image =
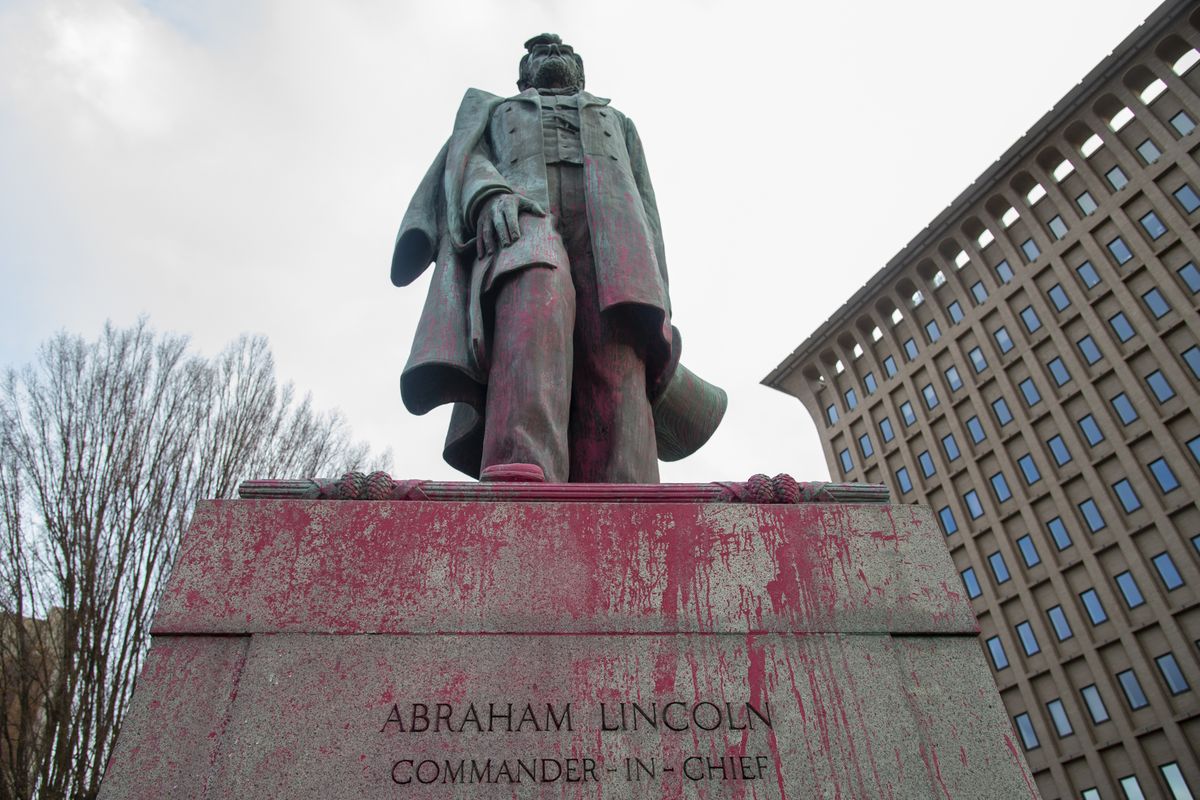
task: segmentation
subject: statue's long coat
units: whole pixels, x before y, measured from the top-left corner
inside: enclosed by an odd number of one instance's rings
[[[455,404],[443,456],[452,466],[476,478],[480,468],[488,366],[487,333],[482,298],[497,277],[532,266],[569,269],[569,260],[551,217],[527,213],[520,215],[522,238],[493,257],[475,259],[475,212],[483,200],[498,191],[511,191],[549,209],[539,93],[531,89],[508,99],[470,88],[459,107],[452,134],[417,189],[401,225],[394,251],[391,274],[394,285],[408,285],[435,262],[433,278],[400,386],[408,410],[419,415],[449,401]],[[648,384],[652,396],[666,384],[679,358],[678,332],[671,327],[666,266],[659,216],[640,140],[632,122],[602,99],[581,91],[579,103],[587,208],[601,309],[644,330]]]

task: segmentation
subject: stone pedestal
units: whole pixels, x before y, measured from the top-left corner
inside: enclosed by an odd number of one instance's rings
[[[118,798],[644,797],[773,798],[1014,798],[1038,796],[978,646],[976,623],[929,510],[911,506],[813,504],[240,500],[204,502],[197,510],[154,624],[154,640],[100,796]]]

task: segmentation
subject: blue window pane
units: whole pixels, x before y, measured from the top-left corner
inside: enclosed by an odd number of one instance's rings
[[[958,301],[952,301],[947,307],[947,312],[949,317],[953,323],[959,323],[964,317],[964,313],[960,304]]]
[[[1060,215],[1057,215],[1048,221],[1047,225],[1055,240],[1062,240],[1068,233],[1068,227]]]
[[[1009,666],[1009,662],[1001,642],[997,636],[993,636],[986,641],[986,645],[989,651],[994,667],[997,671],[1005,669]]]
[[[985,440],[986,435],[981,423],[977,416],[973,416],[966,421],[966,426],[973,442],[977,444]]]
[[[940,328],[935,320],[931,320],[926,324],[925,329],[928,339],[930,343],[936,342],[941,336]]]
[[[1047,291],[1048,296],[1056,310],[1061,312],[1070,306],[1070,300],[1067,294],[1060,284],[1056,284]]]
[[[1058,736],[1062,738],[1073,734],[1073,730],[1061,700],[1056,699],[1047,703],[1047,708]]]
[[[1097,505],[1092,498],[1090,498],[1077,505],[1090,531],[1094,533],[1106,528],[1106,522],[1101,514]]]
[[[1126,394],[1122,392],[1112,398],[1110,402],[1116,411],[1123,424],[1127,425],[1136,420],[1138,416]]]
[[[963,496],[964,502],[968,510],[969,516],[973,519],[978,519],[984,514],[981,502],[976,491],[972,489],[967,491]]]
[[[847,410],[854,410],[857,405],[857,398],[856,391],[852,388],[843,393]]]
[[[910,338],[905,341],[903,346],[908,359],[909,361],[916,359],[918,354],[918,348],[913,338]]]
[[[1036,260],[1040,254],[1040,250],[1032,238],[1025,240],[1021,245],[1021,248],[1027,260],[1031,262]]]
[[[1040,563],[1041,560],[1031,536],[1027,534],[1017,539],[1017,544],[1023,559],[1027,567],[1033,567]]]
[[[956,460],[960,457],[960,450],[953,434],[949,434],[941,439],[943,449],[946,454],[948,461],[952,462]]]
[[[1152,562],[1165,586],[1168,591],[1172,591],[1184,585],[1184,582],[1171,556],[1166,552],[1162,552],[1152,558]]]
[[[1099,625],[1107,621],[1108,617],[1105,611],[1098,595],[1094,589],[1089,589],[1079,595],[1090,620],[1093,625]]]
[[[1056,385],[1061,387],[1071,380],[1070,373],[1061,358],[1056,356],[1047,364]]]
[[[1090,261],[1085,261],[1075,269],[1086,288],[1090,289],[1099,284],[1101,280],[1095,268]]]
[[[1099,426],[1092,415],[1088,414],[1078,421],[1079,426],[1090,446],[1094,446],[1105,439]]]
[[[928,450],[921,452],[918,457],[918,461],[924,476],[928,478],[936,473],[934,462]]]
[[[1185,136],[1191,133],[1196,127],[1193,121],[1186,112],[1180,111],[1169,120],[1171,124],[1181,136]]]
[[[1147,800],[1147,799],[1141,788],[1140,783],[1136,775],[1129,775],[1120,779],[1119,783],[1121,787],[1125,800]]]
[[[1129,669],[1119,673],[1116,676],[1122,688],[1129,706],[1133,710],[1139,709],[1148,705],[1148,701],[1133,670]]]
[[[1143,159],[1148,164],[1154,163],[1161,155],[1161,150],[1148,138],[1138,145],[1137,150]]]
[[[1200,347],[1192,346],[1182,353],[1183,359],[1196,378],[1200,380]]]
[[[1160,370],[1157,370],[1146,376],[1146,381],[1159,402],[1163,403],[1169,400],[1175,396],[1175,392],[1165,377]]]
[[[1057,639],[1061,642],[1071,638],[1073,634],[1066,616],[1061,606],[1057,605],[1047,610],[1047,613],[1050,620]]]
[[[964,386],[963,382],[956,367],[952,366],[945,370],[945,377],[952,392],[956,392]],[[1200,349],[1196,352],[1200,353]]]
[[[1065,442],[1061,436],[1057,434],[1046,442],[1057,465],[1062,466],[1070,462],[1073,459]]]
[[[980,585],[973,569],[970,567],[960,573],[963,581],[966,592],[969,598],[973,599],[979,597],[982,593]]]
[[[968,353],[970,359],[977,374],[982,372],[987,369],[987,362],[980,348],[975,346]]]
[[[1155,212],[1151,211],[1140,218],[1139,222],[1143,228],[1153,241],[1159,238],[1167,232],[1166,227]]]
[[[1055,517],[1047,523],[1047,529],[1058,550],[1062,551],[1072,546],[1072,541],[1066,528],[1065,524],[1060,517]]]
[[[1015,724],[1026,750],[1033,750],[1041,747],[1028,714],[1023,713],[1014,717]]]
[[[1110,326],[1121,342],[1126,342],[1133,337],[1134,333],[1132,326],[1123,312],[1119,312],[1107,320]]]
[[[838,410],[834,404],[830,404],[826,409],[827,418],[830,425],[836,424],[839,418]]]
[[[1132,574],[1127,570],[1115,576],[1115,580],[1121,592],[1127,605],[1131,610],[1145,603],[1144,598]]]
[[[1016,625],[1016,630],[1023,649],[1026,655],[1034,655],[1040,652],[1040,646],[1031,625],[1026,621]]]
[[[1022,473],[1027,485],[1032,485],[1041,479],[1040,473],[1037,468],[1031,454],[1026,454],[1018,459],[1017,463]]]
[[[897,481],[902,494],[906,494],[912,490],[913,486],[906,467],[901,467],[896,470]]]
[[[1200,198],[1190,185],[1185,184],[1173,193],[1174,196],[1187,213],[1191,213],[1200,207]]]
[[[1200,435],[1188,441],[1187,445],[1194,459],[1200,464]]]
[[[938,511],[939,518],[945,535],[949,536],[957,532],[958,525],[952,511],[949,506],[944,506]],[[973,580],[974,574],[973,570],[969,570]],[[970,595],[973,597],[977,595]]]
[[[1007,260],[1003,260],[995,266],[995,271],[1001,283],[1005,284],[1011,281],[1014,276],[1014,272],[1009,264]]]
[[[1125,187],[1128,183],[1128,178],[1119,166],[1115,166],[1107,172],[1105,176],[1109,183],[1115,191],[1119,191]]]
[[[1002,472],[997,472],[991,476],[990,481],[998,502],[1004,502],[1011,498],[1012,494],[1008,485],[1005,477]]]
[[[1193,294],[1200,293],[1200,270],[1193,262],[1189,262],[1183,266],[1177,272],[1188,288]]]
[[[879,426],[883,442],[887,443],[894,439],[894,430],[890,418],[885,418],[880,421]]]
[[[970,288],[971,293],[977,304],[981,304],[985,302],[988,296],[987,290],[981,281],[976,281]]]
[[[916,420],[916,415],[910,402],[904,401],[900,406],[901,415],[906,427],[915,424]]]
[[[1113,491],[1117,496],[1126,513],[1131,513],[1141,508],[1142,504],[1131,484],[1128,479],[1122,479],[1112,485]]]
[[[1148,308],[1155,318],[1160,318],[1170,311],[1170,306],[1157,288],[1153,288],[1141,296]]]
[[[870,439],[867,434],[863,434],[858,439],[860,450],[865,459],[873,455],[873,447]]]
[[[1004,398],[999,398],[992,403],[992,407],[999,424],[1002,428],[1014,419],[1006,401]]]
[[[1002,326],[993,335],[1002,353],[1007,353],[1015,346],[1006,328]]]
[[[938,406],[939,402],[936,392],[932,384],[927,384],[923,387],[922,392],[927,409],[932,409]]]
[[[889,355],[884,358],[883,365],[888,378],[896,376],[898,369],[894,357]]]
[[[1160,765],[1159,769],[1172,794],[1173,800],[1195,800],[1177,762],[1171,762],[1167,764]]]
[[[1080,339],[1077,343],[1078,348],[1086,361],[1089,365],[1094,364],[1103,356],[1091,335],[1087,335]]]
[[[1081,689],[1081,693],[1093,722],[1093,723],[1098,724],[1108,721],[1110,716],[1102,700],[1100,693],[1095,685],[1092,684]]]
[[[1176,695],[1189,691],[1190,687],[1183,674],[1173,654],[1168,653],[1156,658],[1155,660],[1172,695]]]
[[[1119,235],[1107,244],[1107,248],[1119,265],[1123,265],[1133,258],[1132,253],[1127,245]]]
[[[1032,378],[1026,378],[1019,383],[1019,388],[1028,406],[1033,406],[1041,401],[1040,395]]]
[[[1158,484],[1161,491],[1166,494],[1178,488],[1180,484],[1171,468],[1165,459],[1160,457],[1148,465]]]
[[[842,449],[839,454],[839,457],[843,472],[848,473],[852,471],[853,467],[853,462],[849,449]]]
[[[1076,202],[1082,213],[1086,216],[1092,214],[1097,210],[1098,206],[1090,192],[1085,191],[1076,198]]]
[[[1020,313],[1020,317],[1028,332],[1032,333],[1038,330],[1042,326],[1041,322],[1032,306],[1026,306]]]
[[[877,390],[878,386],[876,379],[873,372],[867,372],[864,378],[864,385],[867,395],[873,394]]]

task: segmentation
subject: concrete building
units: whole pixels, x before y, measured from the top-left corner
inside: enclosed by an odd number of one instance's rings
[[[833,479],[886,483],[899,501],[926,504],[935,510],[979,621],[1001,695],[1044,798],[1190,798],[1200,795],[1200,507],[1200,165],[1200,66],[1200,4],[1167,1],[763,381],[799,398],[816,422]]]

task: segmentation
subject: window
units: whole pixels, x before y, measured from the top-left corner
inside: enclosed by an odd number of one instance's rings
[[[1116,676],[1121,686],[1131,710],[1136,710],[1144,707],[1148,705],[1148,701],[1133,670],[1129,669],[1116,674]]]
[[[1158,147],[1154,143],[1153,141],[1148,138],[1141,143],[1136,148],[1139,154],[1147,164],[1155,163],[1162,154]]]
[[[1034,750],[1041,746],[1037,737],[1028,713],[1022,713],[1014,716],[1014,722],[1022,741],[1023,745],[1026,750]]]
[[[1071,547],[1072,541],[1064,523],[1061,518],[1057,516],[1047,523],[1047,528],[1058,550],[1061,551]]]
[[[986,370],[988,365],[981,349],[977,346],[970,350],[968,354],[977,375]]]
[[[1011,281],[1015,277],[1014,272],[1007,260],[1001,260],[995,267],[995,271],[1001,284],[1005,284]]]
[[[1189,368],[1197,379],[1200,379],[1200,347],[1192,346],[1181,354]]]
[[[939,402],[936,392],[932,384],[926,384],[922,390],[924,401],[928,409],[932,410],[934,408],[938,406]]]
[[[1031,237],[1021,244],[1021,248],[1026,258],[1030,262],[1034,261],[1040,256],[1040,251],[1037,245]]]
[[[986,645],[989,651],[994,667],[998,671],[1003,670],[1009,666],[1009,662],[1001,642],[998,636],[993,636],[986,641]]]
[[[1174,473],[1171,469],[1165,458],[1160,457],[1148,465],[1160,488],[1163,494],[1166,494],[1177,489],[1180,485]]]
[[[1040,652],[1040,647],[1033,630],[1028,621],[1019,623],[1016,627],[1016,631],[1026,656],[1031,656]]]
[[[1100,283],[1100,277],[1090,261],[1085,261],[1076,268],[1076,271],[1086,288],[1091,289]]]
[[[910,426],[916,423],[916,416],[914,411],[910,402],[904,401],[900,406],[901,415],[906,427]]]
[[[978,444],[986,439],[986,435],[978,416],[973,416],[966,421],[966,426],[973,443]]]
[[[1098,595],[1094,589],[1089,589],[1080,594],[1081,601],[1083,604],[1091,622],[1095,627],[1109,620]]]
[[[1134,409],[1126,394],[1122,392],[1112,398],[1110,402],[1116,411],[1123,424],[1127,425],[1139,418],[1138,415]]]
[[[1167,231],[1166,227],[1154,211],[1150,211],[1139,219],[1140,224],[1152,240],[1156,240],[1165,234]]]
[[[854,410],[857,406],[857,397],[855,389],[849,388],[844,394],[845,403],[848,411]]]
[[[918,457],[919,464],[924,477],[928,478],[935,474],[936,470],[933,460],[928,450],[921,452]]]
[[[1093,683],[1084,687],[1080,690],[1086,706],[1094,724],[1100,724],[1109,720],[1110,716],[1104,704],[1098,689]]]
[[[1032,378],[1026,378],[1019,383],[1019,388],[1028,406],[1032,407],[1041,401],[1040,395]]]
[[[1172,695],[1177,695],[1189,691],[1190,687],[1181,670],[1173,653],[1167,653],[1154,659]]]
[[[1004,503],[1013,496],[1002,471],[991,475],[990,482],[999,503]]]
[[[892,424],[890,418],[884,417],[879,423],[879,428],[881,433],[882,441],[886,443],[892,441],[894,438],[894,433]]]
[[[1060,240],[1066,236],[1068,231],[1068,227],[1060,215],[1057,215],[1048,222],[1048,228],[1056,240]]]
[[[1064,641],[1073,637],[1073,632],[1066,617],[1065,613],[1060,605],[1056,605],[1048,609],[1047,613],[1058,641]]]
[[[918,348],[914,339],[910,337],[904,342],[903,347],[909,361],[916,360],[918,353]]]
[[[977,519],[984,515],[983,509],[977,493],[974,489],[970,489],[963,496],[964,501],[968,510],[969,516],[973,519]]]
[[[901,467],[896,470],[896,478],[902,494],[907,494],[912,490],[913,486],[906,467]]]
[[[1181,136],[1185,136],[1191,133],[1196,127],[1194,122],[1184,111],[1180,111],[1169,120],[1171,124]]]
[[[1006,401],[1004,398],[999,398],[992,403],[992,408],[1000,426],[1003,427],[1012,421],[1013,417]]]
[[[988,296],[986,289],[981,281],[976,281],[970,288],[971,293],[977,304],[983,304],[986,300]]]
[[[1160,318],[1170,311],[1170,306],[1157,288],[1153,288],[1142,295],[1143,301],[1155,318]]]
[[[1002,353],[1007,353],[1013,348],[1014,344],[1006,328],[1002,325],[993,335]]]
[[[1119,191],[1125,187],[1128,183],[1128,178],[1119,166],[1115,166],[1104,174],[1109,183],[1115,191]]]
[[[1077,205],[1085,216],[1090,215],[1096,211],[1098,206],[1090,192],[1085,191],[1076,198]]]
[[[1200,197],[1190,185],[1184,184],[1172,194],[1187,213],[1191,213],[1200,207]]]
[[[1041,560],[1031,536],[1027,534],[1017,539],[1017,544],[1026,566],[1031,568],[1039,564]]]
[[[1037,468],[1031,454],[1026,454],[1018,459],[1017,463],[1022,473],[1027,485],[1032,485],[1041,479],[1040,473]]]
[[[872,444],[868,434],[863,434],[858,439],[860,450],[864,458],[870,458],[874,453]]]
[[[830,404],[826,409],[826,413],[829,425],[836,424],[839,418],[838,410],[834,404]]]
[[[1132,326],[1123,312],[1119,312],[1108,319],[1108,323],[1118,338],[1122,343],[1126,342],[1133,337],[1134,333]]]
[[[1114,579],[1121,591],[1128,608],[1133,609],[1145,603],[1144,598],[1134,578],[1130,572],[1127,570],[1117,575]]]
[[[956,299],[947,306],[947,312],[949,317],[953,323],[959,323],[964,317],[964,313],[960,304]]]
[[[1061,700],[1057,699],[1047,702],[1047,708],[1056,731],[1060,738],[1064,738],[1073,734],[1073,729]]]
[[[955,392],[962,388],[964,384],[955,365],[951,366],[945,370],[944,374],[951,391]]]
[[[1047,441],[1048,447],[1057,465],[1062,466],[1070,462],[1072,459],[1070,452],[1061,435],[1057,434]]]
[[[883,364],[885,372],[889,378],[894,377],[897,373],[897,366],[894,357],[889,355],[883,359]]]
[[[1171,792],[1173,800],[1195,800],[1176,761],[1158,767]]]
[[[864,377],[864,385],[867,395],[873,394],[877,390],[878,386],[876,379],[873,372],[867,372]]]
[[[1117,496],[1126,513],[1131,513],[1141,508],[1142,504],[1131,484],[1128,479],[1123,478],[1112,485],[1112,489]]]
[[[1200,464],[1200,436],[1197,436],[1187,442],[1187,445],[1194,459]]]
[[[1173,560],[1169,554],[1164,551],[1151,559],[1164,585],[1168,591],[1172,591],[1184,585],[1184,581],[1179,573]]]
[[[1049,370],[1056,385],[1060,387],[1071,381],[1070,373],[1061,358],[1056,356],[1047,365]]]
[[[1120,779],[1120,785],[1125,796],[1126,800],[1146,800],[1145,796],[1142,791],[1138,780],[1135,775],[1130,775]]]
[[[1010,574],[1002,554],[997,551],[988,556],[989,563],[997,584],[1002,584],[1010,580]]]
[[[958,525],[952,511],[949,506],[943,506],[938,513],[941,524],[945,535],[949,536],[957,532]],[[975,576],[972,570],[972,578]]]
[[[1160,370],[1156,370],[1145,377],[1146,381],[1159,403],[1164,403],[1175,396],[1175,392],[1165,377]]]
[[[960,573],[963,581],[966,592],[969,598],[973,599],[979,597],[982,593],[980,585],[973,569],[969,567]]]
[[[1133,258],[1132,254],[1127,245],[1119,235],[1107,244],[1107,248],[1119,265],[1123,265]]]
[[[941,336],[940,328],[935,320],[931,320],[926,324],[925,329],[929,342],[932,343],[936,342]]]
[[[953,434],[949,434],[941,439],[941,444],[949,462],[957,460],[960,456],[960,450]]]
[[[1090,334],[1085,336],[1076,343],[1082,355],[1089,365],[1094,364],[1101,358],[1101,352]]]
[[[1026,306],[1020,313],[1020,317],[1028,332],[1032,333],[1038,330],[1042,326],[1041,322],[1032,306]]]
[[[1065,291],[1060,284],[1057,283],[1048,290],[1047,294],[1052,303],[1057,311],[1061,312],[1070,306],[1070,300]]]
[[[1088,526],[1090,531],[1094,533],[1106,528],[1106,523],[1101,514],[1097,505],[1092,498],[1091,497],[1079,504],[1078,507]]]
[[[839,456],[843,472],[848,473],[852,471],[853,467],[853,461],[849,450],[844,448],[840,451]]]
[[[1091,413],[1078,420],[1078,424],[1086,439],[1089,445],[1093,447],[1104,440],[1104,436]]]

